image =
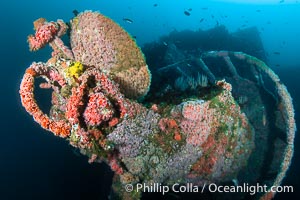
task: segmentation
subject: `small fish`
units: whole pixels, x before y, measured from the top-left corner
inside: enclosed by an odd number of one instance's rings
[[[266,126],[267,122],[267,120],[266,113],[263,113],[262,120],[263,126]]]
[[[280,64],[277,64],[274,66],[279,67],[280,67]]]
[[[244,24],[240,27],[246,27],[246,25]]]
[[[133,24],[133,20],[132,20],[128,18],[123,18],[123,22],[124,21],[131,24],[132,22]]]
[[[156,7],[159,5],[157,4],[152,5],[155,7]]]
[[[227,18],[229,16],[226,15],[223,17]]]
[[[268,21],[267,24],[271,24],[271,21]]]
[[[201,18],[200,21],[200,23],[204,21],[204,18]]]
[[[190,13],[189,12],[185,10],[184,13],[186,16],[190,16],[192,14]]]
[[[280,0],[279,3],[284,3],[284,0]]]
[[[169,45],[165,42],[162,43],[166,46],[167,46]]]
[[[216,22],[216,26],[219,26],[219,22],[217,20]]]
[[[256,12],[261,12],[261,10],[259,9],[257,9]]]
[[[131,36],[135,39],[136,39],[136,36]]]
[[[186,11],[184,11],[184,13],[186,16],[190,16],[191,15],[190,12]]]
[[[214,19],[214,15],[211,15],[211,18]]]
[[[79,13],[76,9],[72,11],[75,17],[79,14]]]
[[[189,8],[188,11],[192,11],[192,8]]]
[[[280,55],[280,52],[276,52],[278,51],[274,52],[273,53],[273,54],[278,55]]]
[[[202,10],[207,10],[209,8],[206,7],[202,7]]]

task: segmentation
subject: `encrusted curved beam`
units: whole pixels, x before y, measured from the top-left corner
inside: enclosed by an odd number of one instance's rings
[[[247,54],[241,52],[219,51],[211,51],[205,53],[202,57],[227,57],[231,55],[240,60],[244,60],[250,65],[254,65],[255,67],[268,75],[274,83],[278,93],[279,99],[279,103],[283,104],[283,109],[279,111],[281,111],[283,115],[286,124],[287,146],[284,153],[284,159],[281,165],[279,174],[277,176],[272,186],[280,186],[283,179],[291,163],[292,158],[294,149],[294,140],[296,129],[296,125],[295,121],[294,110],[291,97],[286,87],[280,80],[278,76],[262,61],[254,57]],[[261,197],[262,200],[271,199],[275,196],[276,193],[269,191]]]

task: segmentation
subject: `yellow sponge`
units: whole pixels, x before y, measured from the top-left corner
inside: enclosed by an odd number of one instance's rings
[[[68,68],[67,71],[67,75],[68,77],[72,77],[73,79],[73,77],[78,78],[84,71],[84,67],[81,62],[75,61],[77,62],[72,62]]]

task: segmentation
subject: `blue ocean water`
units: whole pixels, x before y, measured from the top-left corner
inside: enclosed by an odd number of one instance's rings
[[[79,11],[90,10],[99,11],[117,22],[135,37],[139,45],[158,40],[160,36],[165,35],[173,31],[207,29],[213,28],[218,24],[224,25],[231,32],[248,27],[255,26],[259,29],[265,50],[268,55],[268,64],[281,78],[288,88],[293,98],[296,111],[297,124],[299,124],[298,118],[300,99],[300,90],[298,81],[300,74],[300,61],[299,57],[300,47],[300,30],[299,26],[300,12],[300,3],[296,0],[237,1],[215,0],[185,0],[143,0],[113,0],[109,1],[101,0],[66,0],[62,1],[54,0],[48,1],[26,0],[28,1],[4,0],[0,2],[1,29],[0,33],[1,78],[2,93],[0,101],[2,105],[0,151],[0,199],[85,199],[89,197],[96,199],[106,199],[110,188],[112,173],[104,164],[89,164],[84,156],[76,156],[71,147],[64,141],[41,129],[24,110],[20,103],[18,92],[20,82],[25,69],[34,61],[46,61],[51,50],[47,48],[37,52],[30,52],[26,40],[28,35],[33,33],[33,27],[32,22],[41,16],[49,20],[63,19],[67,21],[74,16],[72,11],[75,9]],[[300,168],[299,149],[300,141],[296,136],[294,160],[283,185],[294,185],[294,194],[277,194],[276,199],[300,196],[300,182],[297,176]],[[132,23],[125,22],[124,18],[132,19]],[[187,10],[190,15],[184,14]]]

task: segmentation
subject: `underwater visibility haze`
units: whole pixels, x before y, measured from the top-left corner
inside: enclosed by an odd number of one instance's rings
[[[299,98],[298,76],[300,71],[299,51],[300,45],[299,35],[300,3],[296,0],[276,0],[256,1],[244,0],[170,1],[135,0],[127,1],[40,1],[31,0],[24,2],[11,1],[1,3],[2,26],[1,57],[4,62],[1,78],[3,82],[2,114],[1,167],[1,199],[162,199],[278,199],[295,198],[300,195],[299,189],[300,183],[297,177],[299,165],[298,140],[296,129]]]

